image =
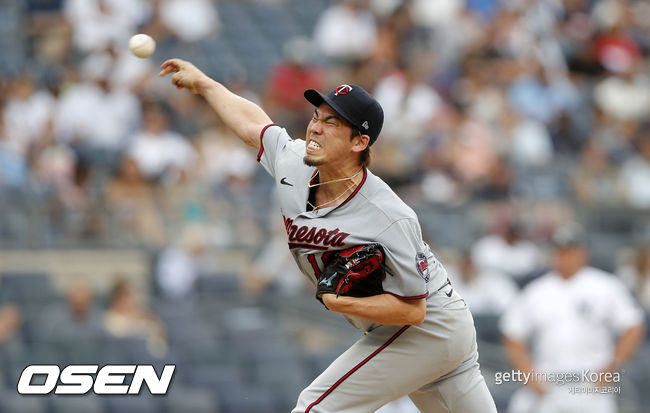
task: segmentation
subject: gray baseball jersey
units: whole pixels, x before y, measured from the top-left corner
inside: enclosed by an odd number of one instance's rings
[[[323,255],[329,251],[345,249],[353,246],[378,242],[386,252],[386,266],[387,276],[383,284],[384,291],[406,299],[426,298],[430,291],[435,291],[447,283],[447,275],[444,268],[434,256],[429,247],[423,240],[416,214],[379,178],[366,169],[362,170],[363,176],[361,182],[354,192],[338,206],[307,211],[306,207],[309,194],[309,185],[318,169],[304,165],[305,142],[301,140],[291,140],[285,131],[277,126],[269,126],[264,132],[259,161],[276,180],[279,202],[289,240],[289,248],[302,273],[315,283],[324,266]],[[351,323],[364,331],[377,327],[364,320],[349,318]]]
[[[302,393],[294,412],[369,412],[392,400],[408,394],[423,412],[487,412],[496,411],[478,368],[475,335],[472,318],[462,298],[454,291],[448,280],[446,271],[423,240],[416,214],[380,179],[364,168],[361,184],[338,206],[307,211],[310,184],[317,179],[317,168],[304,165],[305,141],[291,139],[284,129],[272,123],[261,132],[258,160],[275,180],[291,252],[302,273],[315,284],[324,266],[323,254],[363,244],[378,243],[384,248],[387,275],[383,283],[384,291],[404,299],[427,299],[427,314],[423,326],[381,326],[355,317],[346,317],[354,326],[368,333],[337,360]],[[461,394],[465,401],[455,409],[440,409],[432,407],[445,405],[439,399],[442,381],[446,382],[445,396],[452,391],[454,399]],[[406,377],[399,377],[399,386],[370,385],[393,375],[403,370]],[[463,383],[472,383],[471,388],[448,390],[460,386],[452,385],[451,376]],[[369,363],[373,365],[375,369],[361,368]],[[436,363],[424,363],[423,359],[432,360]]]

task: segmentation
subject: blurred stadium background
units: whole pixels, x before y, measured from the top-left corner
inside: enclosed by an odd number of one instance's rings
[[[521,287],[548,268],[548,234],[556,227],[577,220],[588,229],[593,264],[622,278],[647,312],[650,303],[650,5],[644,0],[380,0],[358,1],[299,0],[0,0],[0,375],[0,412],[287,412],[301,389],[359,335],[338,316],[325,312],[290,262],[270,179],[255,165],[254,156],[228,133],[202,101],[157,78],[157,66],[168,57],[184,57],[238,93],[261,104],[275,120],[300,138],[311,111],[300,95],[307,86],[327,89],[341,83],[358,83],[374,93],[386,110],[385,129],[373,153],[372,170],[384,178],[419,214],[425,235],[475,312],[483,372],[502,412],[516,386],[494,386],[494,372],[509,370],[497,326],[498,315]],[[167,397],[18,397],[15,388],[21,369],[33,363],[128,363],[177,364],[176,376]],[[620,412],[646,412],[650,403],[650,343],[647,339],[623,376]],[[155,37],[159,45],[154,57],[141,61],[127,54],[127,38],[140,31]],[[472,275],[511,294],[505,297],[471,282]],[[391,412],[414,411],[397,405]]]

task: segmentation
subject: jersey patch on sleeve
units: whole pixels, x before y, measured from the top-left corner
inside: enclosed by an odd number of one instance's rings
[[[423,253],[417,253],[415,259],[416,267],[419,274],[428,284],[430,278],[430,274],[428,261],[426,255]]]

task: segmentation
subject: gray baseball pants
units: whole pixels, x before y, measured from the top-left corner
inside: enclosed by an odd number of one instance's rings
[[[300,394],[297,404],[291,413],[370,413],[393,400],[408,395],[422,413],[496,413],[496,408],[479,368],[475,329],[471,314],[464,301],[454,290],[448,298],[444,291],[440,291],[427,299],[427,315],[423,324],[419,326],[382,326],[366,334],[338,358]]]

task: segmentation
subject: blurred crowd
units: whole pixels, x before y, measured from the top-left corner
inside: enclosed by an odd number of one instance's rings
[[[259,103],[298,138],[302,135],[309,108],[300,95],[306,86],[326,89],[345,80],[373,91],[386,111],[382,144],[375,149],[373,169],[398,186],[416,185],[425,202],[453,206],[476,200],[496,201],[517,198],[569,199],[585,205],[623,205],[637,210],[650,208],[650,191],[645,184],[650,163],[648,48],[650,7],[644,1],[530,0],[437,1],[351,0],[326,3],[311,32],[289,39],[260,84],[247,84],[245,73],[221,79],[232,89]],[[149,199],[148,190],[202,183],[210,189],[235,186],[237,192],[245,192],[254,169],[203,104],[154,78],[158,61],[182,50],[184,55],[202,55],[201,46],[219,38],[221,25],[218,10],[226,2],[256,7],[253,1],[101,0],[32,0],[14,8],[25,25],[19,27],[21,59],[5,58],[2,80],[1,167],[2,187],[31,188],[56,200],[59,215],[88,215],[98,204],[131,211],[117,215],[148,216],[147,223],[131,229],[147,243],[162,243],[168,238],[151,207],[126,205],[124,187],[141,187],[136,193]],[[155,59],[140,60],[130,55],[125,45],[129,35],[139,31],[150,33],[160,44]],[[86,216],[85,231],[102,232],[96,221]],[[554,172],[557,179],[537,184],[532,177]],[[289,2],[258,1],[291,11]],[[200,56],[218,63],[221,55]]]
[[[630,286],[644,284],[642,278],[631,278],[650,241],[647,213],[650,203],[650,126],[649,5],[645,1],[531,0],[351,0],[310,2],[311,14],[304,11],[307,3],[288,0],[191,0],[32,0],[20,3],[4,2],[6,20],[23,23],[2,26],[11,48],[0,60],[0,185],[3,213],[0,223],[0,241],[7,245],[56,246],[66,245],[135,246],[158,252],[173,266],[188,232],[207,250],[236,246],[258,250],[261,257],[283,242],[271,209],[258,207],[274,203],[269,179],[256,166],[251,152],[237,141],[199,98],[177,91],[157,75],[157,64],[173,55],[190,59],[239,94],[258,103],[296,138],[302,138],[311,107],[301,96],[309,86],[325,90],[343,82],[358,84],[373,92],[384,108],[386,117],[380,144],[373,148],[371,167],[423,214],[424,229],[433,244],[467,252],[464,267],[524,277],[544,267],[542,245],[554,227],[583,216],[583,210],[614,210],[628,221],[613,229],[636,229],[627,244],[600,246],[609,251],[609,270],[621,265]],[[235,48],[235,39],[250,36],[232,16],[265,21],[260,11],[306,24],[273,40],[268,67],[245,67],[252,51]],[[150,33],[159,45],[153,59],[139,59],[128,53],[127,40],[135,32]],[[427,211],[469,208],[458,224],[437,220],[441,227],[427,228]],[[440,233],[465,233],[449,244]],[[230,42],[229,53],[211,53]]]

